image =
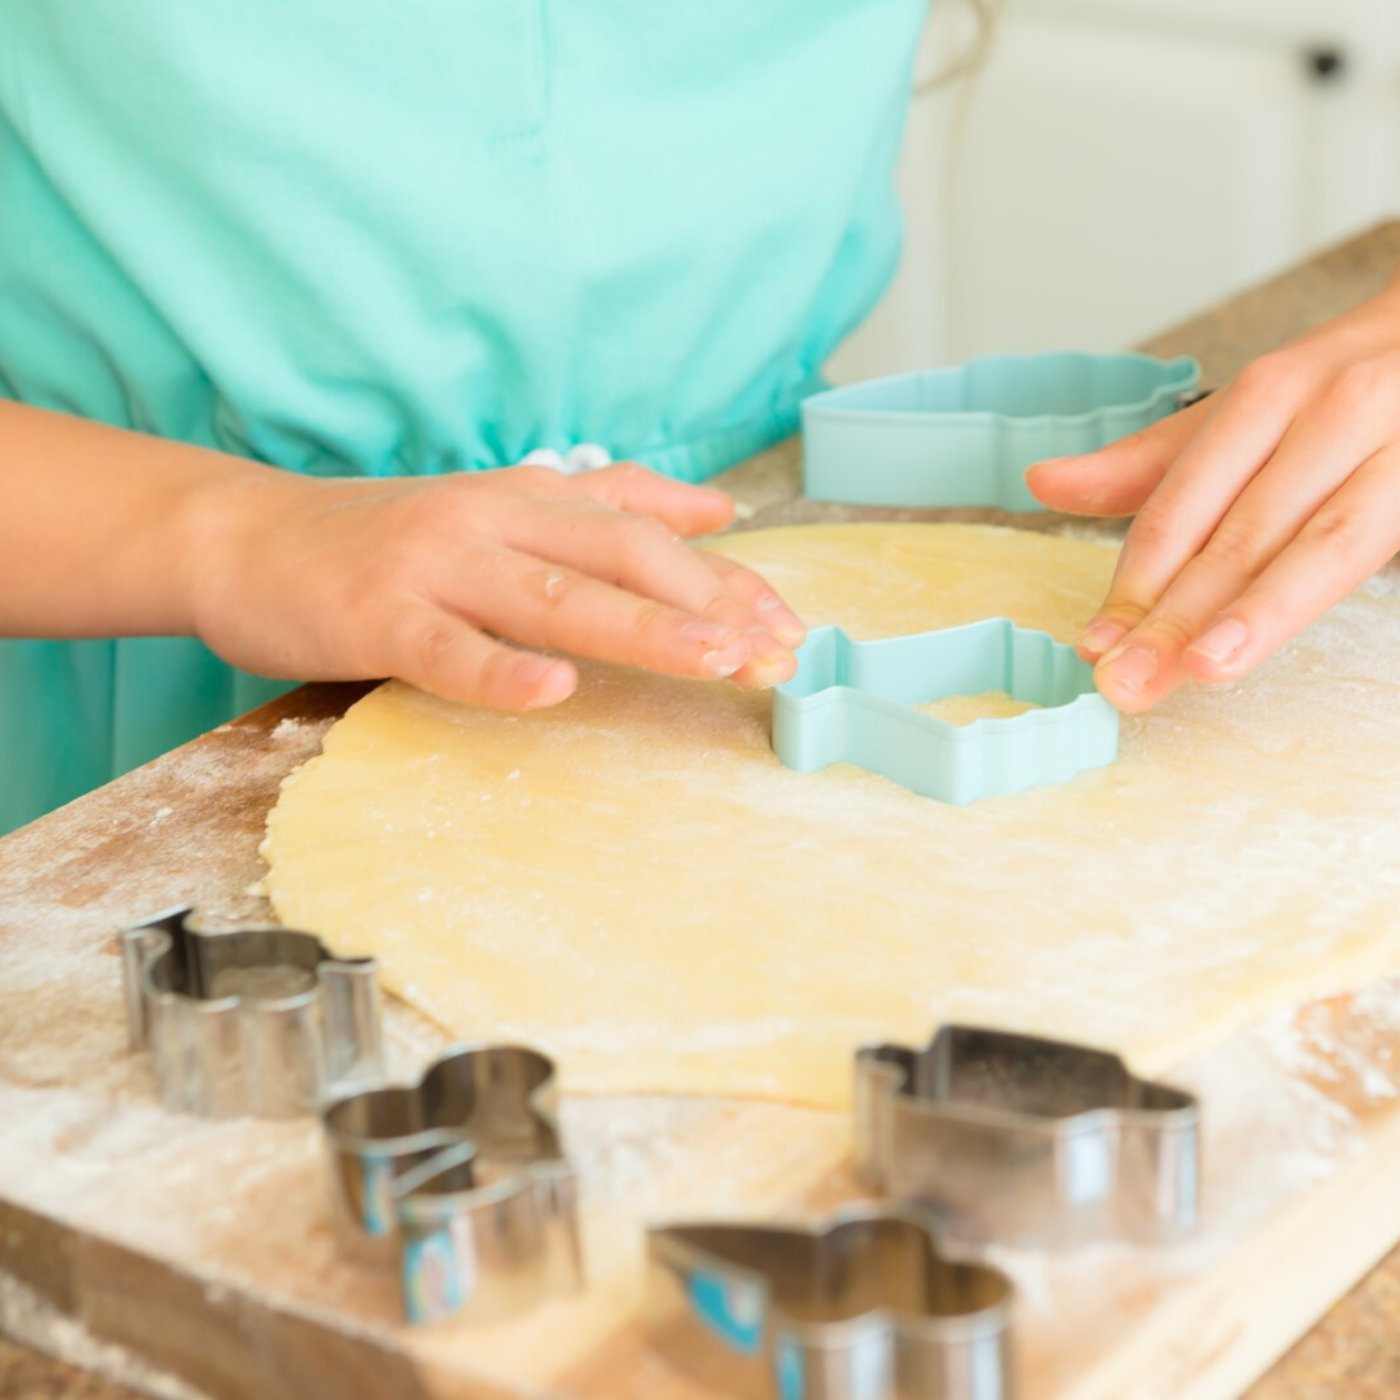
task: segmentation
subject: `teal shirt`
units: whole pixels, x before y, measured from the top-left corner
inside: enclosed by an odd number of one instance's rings
[[[899,221],[892,182],[924,0],[716,0],[675,6],[625,0],[50,0],[5,6],[0,17],[0,395],[316,474],[394,475],[500,468],[536,449],[590,441],[683,480],[701,480],[790,432],[830,353],[873,305],[897,261]],[[15,825],[275,693],[273,684],[238,674],[188,639],[0,643],[0,831]]]

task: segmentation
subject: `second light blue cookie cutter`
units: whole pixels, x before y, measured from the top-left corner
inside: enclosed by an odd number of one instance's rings
[[[959,366],[915,372],[838,388],[811,396],[802,403],[805,494],[813,499],[867,505],[928,508],[997,507],[1012,513],[1042,510],[1024,483],[1024,470],[1039,460],[1090,452],[1154,423],[1192,401],[1199,382],[1200,366],[1187,356],[1167,361],[1135,353],[1062,353],[984,356]]]
[[[958,627],[861,643],[836,626],[815,630],[798,651],[797,675],[774,689],[772,743],[779,760],[797,771],[812,772],[838,762],[848,762],[882,775],[918,793],[955,805],[1067,781],[1084,771],[1111,763],[1118,754],[1119,714],[1094,688],[1093,667],[1047,633],[1019,627],[1007,618],[997,618]],[[967,725],[951,725],[912,707],[944,698],[998,692],[1042,707],[1009,719],[981,719]]]

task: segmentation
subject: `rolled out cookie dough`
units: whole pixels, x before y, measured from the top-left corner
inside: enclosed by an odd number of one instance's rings
[[[806,776],[782,768],[769,749],[767,696],[586,666],[579,695],[558,709],[514,718],[449,704],[393,682],[360,701],[328,734],[324,752],[289,779],[268,825],[269,894],[283,923],[317,931],[338,950],[378,955],[388,986],[460,1038],[529,1040],[557,1055],[571,1090],[761,1095],[834,1106],[848,1099],[852,1048],[867,1040],[919,1041],[947,1017],[1117,1046],[1150,1072],[1269,1007],[1348,987],[1400,966],[1400,597],[1380,583],[1352,598],[1237,688],[1183,691],[1147,717],[1126,721],[1119,763],[1061,786],[955,809],[845,766]],[[727,537],[714,548],[762,570],[812,624],[837,623],[865,638],[1003,615],[1071,641],[1103,593],[1115,555],[1110,546],[972,526],[883,524],[798,527]]]

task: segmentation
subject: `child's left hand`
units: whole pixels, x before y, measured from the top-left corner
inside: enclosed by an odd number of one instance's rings
[[[1217,684],[1240,678],[1379,569],[1400,549],[1400,276],[1383,294],[1254,364],[1210,398],[1094,454],[1038,463],[1026,475],[1031,491],[1052,510],[1115,517],[1135,513],[1106,601],[1080,639],[1080,655],[1095,663],[1098,687],[1117,708],[1134,712],[1149,709],[1188,678]]]

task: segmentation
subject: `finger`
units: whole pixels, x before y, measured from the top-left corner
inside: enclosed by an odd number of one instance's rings
[[[1283,550],[1389,434],[1383,431],[1384,415],[1374,406],[1356,403],[1344,387],[1327,393],[1317,409],[1295,420],[1265,467],[1248,485],[1197,556],[1187,563],[1144,619],[1098,663],[1096,678],[1100,689],[1118,708],[1132,711],[1150,708],[1187,677],[1182,665],[1183,653]]]
[[[1386,564],[1400,546],[1400,515],[1396,504],[1400,481],[1400,448],[1390,447],[1372,457],[1314,516],[1291,544],[1185,653],[1187,671],[1199,680],[1214,683],[1232,681],[1246,673]]]
[[[795,659],[770,636],[696,617],[660,601],[629,592],[555,562],[501,547],[476,556],[470,576],[462,579],[458,599],[438,599],[476,625],[529,646],[554,649],[679,676],[703,679],[730,678],[755,657],[776,658],[785,653],[787,675],[795,669]]]
[[[501,541],[518,552],[547,559],[640,596],[661,602],[694,616],[752,633],[756,643],[772,644],[770,659],[780,661],[800,637],[800,623],[783,607],[759,612],[758,601],[775,596],[751,572],[716,568],[715,558],[683,542],[667,525],[652,517],[627,514],[590,500],[564,500],[543,504],[532,498],[525,509],[506,515],[500,530]],[[776,635],[779,627],[789,636]],[[767,655],[761,647],[755,655]]]
[[[1259,360],[1205,405],[1218,401],[1139,512],[1125,540],[1105,602],[1080,639],[1080,654],[1093,661],[1110,651],[1143,620],[1187,562],[1202,549],[1232,505],[1278,447],[1306,392],[1288,367],[1278,368],[1272,360]]]
[[[578,475],[570,475],[540,464],[522,464],[493,473],[497,478],[533,496],[561,500],[587,500],[620,511],[663,519],[677,533],[691,537],[721,530],[732,521],[736,504],[725,493],[663,477],[638,463],[622,462]]]
[[[634,462],[617,463],[572,481],[591,499],[620,512],[658,519],[682,535],[691,536],[721,530],[733,520],[734,501],[722,492],[685,484],[663,477]],[[762,578],[753,571],[720,556],[705,554],[701,557],[733,596],[753,610],[758,623],[787,647],[799,645],[806,635],[805,625]],[[706,605],[701,596],[704,585],[699,575],[687,570],[693,592],[687,597],[684,583],[677,577],[678,592],[653,590],[635,580],[616,576],[611,581],[656,597],[704,616]],[[575,567],[594,571],[576,560],[563,559]],[[517,541],[516,548],[530,548]]]
[[[677,481],[655,473],[637,463],[623,462],[571,479],[589,498],[620,511],[654,517],[663,521],[676,533],[689,537],[712,533],[727,526],[734,517],[734,501],[722,492]]]
[[[673,482],[634,463],[623,463],[585,477],[581,484],[597,499],[620,510],[660,519],[681,535],[691,537],[717,532],[733,522],[734,501],[722,492]],[[704,555],[705,561],[721,580],[729,595],[750,609],[760,630],[755,640],[771,637],[782,645],[778,649],[756,646],[754,659],[733,676],[734,683],[750,689],[766,689],[792,676],[796,665],[789,652],[805,639],[806,627],[764,579],[751,570],[713,555]],[[731,616],[726,606],[698,604],[699,593],[690,596],[626,581],[626,585],[704,615],[727,619]]]
[[[720,555],[707,552],[702,556],[724,581],[729,590],[749,605],[766,628],[789,647],[800,645],[807,635],[807,627],[763,577],[754,571]]]
[[[1153,491],[1209,413],[1209,400],[1205,400],[1090,454],[1042,461],[1027,469],[1026,485],[1046,508],[1070,514],[1116,517],[1135,513]]]
[[[782,651],[764,653],[756,649],[754,658],[733,676],[733,683],[745,689],[758,690],[770,688],[795,674],[796,664],[791,654],[805,639],[807,628],[761,576],[741,565],[706,551],[702,556],[734,595],[742,598],[758,619],[760,632],[766,632],[783,644]]]
[[[574,692],[578,673],[568,661],[520,651],[489,638],[460,619],[426,603],[414,604],[400,615],[392,627],[384,672],[444,698],[498,710],[519,711],[555,705]]]

